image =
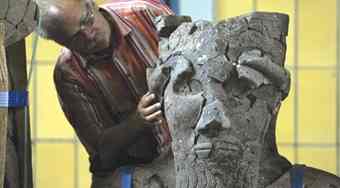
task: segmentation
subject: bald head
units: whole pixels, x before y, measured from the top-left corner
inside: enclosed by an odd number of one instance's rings
[[[80,0],[48,0],[46,1],[40,1],[39,5],[40,15],[40,33],[43,37],[61,42],[67,38],[65,35],[72,34],[78,27],[80,23],[79,22],[81,16],[84,11],[84,2]]]
[[[111,28],[108,22],[98,10],[93,0],[43,0],[39,2],[40,12],[40,23],[39,34],[45,38],[54,40],[58,43],[71,49],[83,53],[92,53],[108,47],[110,43]]]

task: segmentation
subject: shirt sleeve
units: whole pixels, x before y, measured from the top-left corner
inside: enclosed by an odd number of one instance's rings
[[[133,114],[124,121],[117,123],[110,121],[103,121],[112,117],[104,110],[102,110],[100,105],[85,90],[77,81],[70,78],[69,73],[56,65],[54,72],[54,79],[59,101],[66,117],[76,132],[80,140],[90,155],[90,160],[91,164],[90,169],[92,173],[102,173],[111,172],[115,169],[121,166],[150,161],[155,157],[152,153],[144,159],[136,159],[128,154],[127,149],[129,146],[135,142],[139,135],[143,135],[146,129],[140,128],[143,126],[134,126],[139,123],[138,117]],[[115,125],[103,125],[106,123],[115,123]]]
[[[70,78],[71,76],[60,66],[57,65],[54,70],[54,80],[59,102],[64,114],[69,122],[73,127],[81,141],[84,145],[89,154],[93,154],[95,152],[95,147],[97,143],[97,139],[100,135],[103,130],[104,125],[100,119],[103,114],[99,115],[97,112],[98,110],[95,105],[93,99],[86,94],[84,90],[80,85],[80,84]]]

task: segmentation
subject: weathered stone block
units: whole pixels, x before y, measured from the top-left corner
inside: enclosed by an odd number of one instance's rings
[[[154,21],[155,24],[157,28],[158,33],[160,37],[169,37],[172,32],[180,25],[185,22],[190,22],[192,21],[190,16],[158,16]]]
[[[148,82],[150,90],[156,94],[163,104],[165,117],[168,123],[173,141],[172,146],[175,160],[176,188],[238,188],[291,187],[289,179],[281,179],[285,174],[289,174],[292,164],[278,153],[275,138],[276,120],[281,103],[289,93],[290,85],[290,74],[284,67],[286,51],[286,39],[289,19],[287,15],[277,13],[255,12],[249,14],[236,17],[214,24],[207,21],[187,22],[182,24],[168,37],[164,35],[160,49],[160,60],[157,65],[148,71]],[[340,187],[339,177],[327,175],[320,171],[312,171],[306,167],[305,171],[307,175],[316,175],[304,177],[306,183],[315,181],[315,187]],[[324,174],[320,179],[316,174]]]

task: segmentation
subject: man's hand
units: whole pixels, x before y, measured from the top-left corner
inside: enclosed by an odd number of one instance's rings
[[[137,107],[137,111],[140,116],[145,122],[146,123],[162,123],[163,116],[162,115],[161,107],[161,103],[157,102],[156,99],[156,95],[152,93],[148,92],[141,98]]]

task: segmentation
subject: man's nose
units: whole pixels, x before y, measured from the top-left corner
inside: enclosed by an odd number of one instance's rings
[[[222,129],[227,129],[231,127],[231,125],[230,120],[226,114],[224,107],[222,103],[217,100],[205,106],[203,110],[200,118],[195,129],[195,131],[199,134],[210,136],[217,136],[218,132]]]

